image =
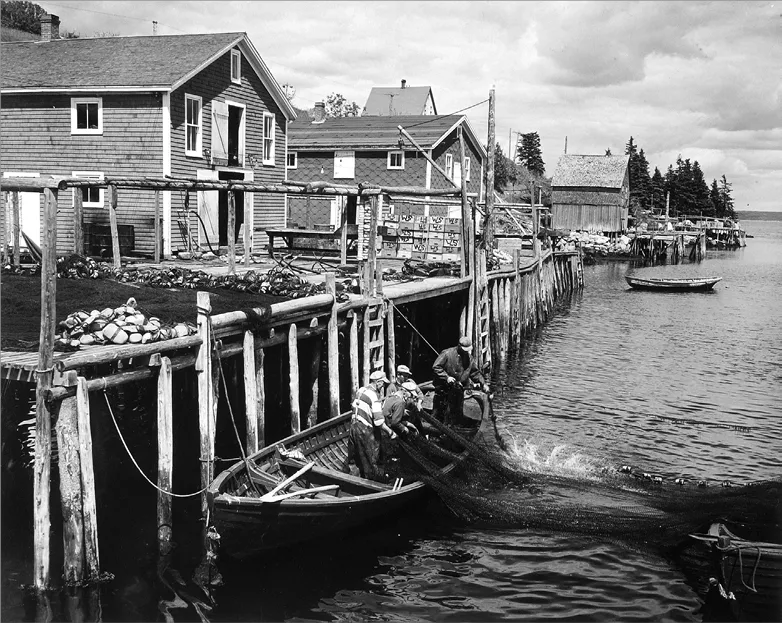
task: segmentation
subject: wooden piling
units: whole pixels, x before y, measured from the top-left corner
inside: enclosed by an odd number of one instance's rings
[[[329,403],[330,407],[329,411],[331,419],[340,415],[339,372],[338,329],[336,287],[335,275],[332,271],[325,274],[326,291],[333,296],[331,311],[328,322],[327,335],[327,364],[329,383]]]
[[[63,522],[63,543],[64,549],[63,578],[66,583],[80,583],[84,578],[83,551],[83,519],[82,508],[83,504],[81,484],[81,467],[79,453],[77,403],[76,397],[70,397],[60,402],[56,426],[61,505]],[[62,385],[73,386],[77,385],[77,374],[74,370],[65,373]]]
[[[369,377],[371,372],[370,343],[371,339],[370,322],[370,306],[368,305],[364,308],[362,325],[363,329],[362,352],[362,365],[363,369],[362,380],[362,386],[366,386],[369,382]]]
[[[503,314],[505,320],[504,325],[505,345],[506,353],[509,353],[512,347],[512,317],[511,312],[512,308],[511,299],[511,290],[510,279],[508,278],[503,280],[504,282],[504,290],[503,294],[504,310]]]
[[[359,388],[359,356],[358,352],[359,348],[358,341],[358,315],[356,311],[352,310],[348,313],[349,331],[349,358],[351,385],[351,399],[355,396]]]
[[[300,413],[299,394],[299,369],[298,358],[297,327],[295,323],[291,323],[288,332],[288,339],[287,343],[288,347],[289,371],[289,400],[290,410],[291,432],[293,434],[299,433],[301,429],[300,423],[301,419]]]
[[[468,205],[466,179],[465,170],[466,166],[465,155],[465,146],[461,124],[457,130],[457,134],[459,142],[461,194],[462,235],[462,241],[460,257],[460,262],[461,276],[466,277],[471,269],[470,262],[472,261],[469,257],[469,246],[468,242],[469,236],[469,222],[466,216],[469,210]]]
[[[160,209],[161,211],[160,196],[160,190],[155,190],[155,203],[154,226],[154,234],[155,238],[154,249],[154,263],[159,264],[161,260],[162,227]]]
[[[91,428],[89,401],[86,378],[82,377],[77,377],[76,397],[78,428],[83,510],[84,546],[85,563],[87,579],[94,580],[100,575],[100,565],[98,541],[98,529]]]
[[[35,588],[40,590],[48,587],[50,570],[50,481],[51,459],[51,428],[52,414],[46,396],[52,385],[53,371],[53,349],[56,324],[56,255],[57,221],[56,215],[58,191],[47,188],[44,192],[44,207],[41,278],[41,324],[36,389],[36,425],[34,483],[34,556],[33,583]]]
[[[259,425],[262,426],[262,414],[259,408],[259,397],[263,390],[259,388],[259,368],[262,381],[263,376],[262,365],[263,351],[255,348],[256,339],[253,331],[245,330],[243,337],[243,375],[245,398],[246,430],[246,451],[249,456],[260,450],[259,441]]]
[[[396,362],[395,339],[394,314],[394,302],[389,300],[386,316],[386,326],[387,346],[386,350],[387,360],[387,376],[392,382],[396,382]]]
[[[236,251],[236,239],[235,228],[236,219],[235,196],[234,191],[230,190],[228,192],[228,213],[227,226],[228,232],[227,236],[228,240],[228,274],[234,274],[236,271],[235,263]]]
[[[365,296],[376,296],[376,291],[375,278],[377,255],[377,251],[376,247],[377,243],[378,209],[378,200],[377,196],[370,196],[370,208],[371,212],[368,245],[367,270],[366,268],[367,282],[367,286],[365,292]]]
[[[13,262],[14,267],[20,267],[20,236],[21,232],[20,215],[20,199],[18,190],[11,192],[12,210]]]
[[[214,426],[217,404],[212,357],[212,330],[209,316],[211,312],[210,296],[208,292],[197,292],[197,322],[198,334],[201,340],[196,359],[195,369],[197,376],[200,442],[201,482],[201,487],[205,488],[212,482],[214,445]],[[201,506],[202,516],[206,517],[208,510],[207,500],[205,491],[201,496]]]
[[[173,500],[171,495],[173,479],[173,408],[171,359],[163,355],[160,359],[160,365],[158,373],[157,428],[158,432],[157,521],[158,552],[161,557],[171,553],[173,537],[173,518],[172,514]]]
[[[312,351],[310,360],[311,400],[311,404],[307,416],[307,427],[309,428],[317,424],[318,416],[319,392],[319,386],[322,350],[322,337],[315,337],[312,341]],[[310,328],[315,329],[318,327],[318,319],[314,317],[310,324]]]
[[[83,219],[83,195],[81,187],[73,189],[74,207],[73,205],[74,213],[74,240],[73,253],[80,255],[85,255],[84,242]]]
[[[348,231],[347,216],[347,206],[343,197],[340,224],[340,264],[344,266],[347,264],[347,242],[348,240],[347,235]]]
[[[121,268],[121,252],[119,242],[117,215],[118,197],[118,188],[114,185],[109,185],[108,190],[110,201],[109,217],[110,221],[110,228],[112,240],[113,266],[116,269]]]

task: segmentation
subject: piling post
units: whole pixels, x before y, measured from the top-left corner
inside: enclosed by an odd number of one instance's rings
[[[521,344],[521,285],[520,262],[520,249],[516,248],[513,252],[513,259],[515,275],[512,294],[512,305],[513,313],[512,320],[514,340],[513,341],[514,348],[520,348]]]
[[[255,344],[255,335],[251,330],[245,330],[243,337],[243,374],[245,397],[246,435],[246,454],[251,455],[258,451],[258,407],[257,366]]]
[[[369,377],[371,372],[370,347],[371,336],[370,325],[370,307],[368,303],[364,308],[362,325],[363,327],[362,355],[363,372],[362,379],[362,386],[366,386],[369,382]]]
[[[376,294],[375,278],[377,254],[376,246],[377,242],[378,210],[378,199],[376,195],[370,196],[370,209],[371,211],[367,261],[366,270],[366,283],[365,296],[373,296]]]
[[[349,331],[349,355],[350,367],[351,389],[351,399],[355,396],[359,388],[359,370],[358,337],[358,315],[353,309],[348,313]]]
[[[74,188],[73,191],[74,207],[73,205],[74,213],[73,217],[74,219],[74,253],[82,256],[85,252],[84,247],[83,218],[83,193],[81,188]]]
[[[113,266],[116,270],[121,268],[121,252],[119,243],[119,239],[117,217],[118,195],[118,188],[114,185],[109,185],[108,188],[110,200],[110,208],[109,212],[110,222],[110,226],[112,241]]]
[[[158,430],[157,525],[158,551],[161,557],[171,553],[173,534],[172,504],[173,500],[171,495],[173,478],[173,432],[172,375],[171,360],[165,356],[161,356],[158,374],[157,426]]]
[[[162,229],[160,214],[160,190],[155,190],[155,197],[154,234],[155,238],[154,249],[154,262],[158,265],[161,261],[161,251]]]
[[[504,312],[505,324],[505,343],[506,351],[509,353],[513,346],[513,342],[512,333],[513,329],[512,316],[512,309],[511,286],[510,278],[506,278],[504,281],[504,304],[505,308]]]
[[[34,587],[40,590],[48,587],[50,570],[50,488],[51,452],[51,426],[52,414],[46,397],[52,385],[53,371],[53,350],[56,322],[56,254],[57,222],[56,215],[58,192],[52,189],[44,189],[44,207],[41,278],[41,326],[36,388],[36,427],[34,481]]]
[[[233,190],[228,190],[228,217],[227,222],[228,236],[228,274],[235,274],[236,239],[235,228],[236,219],[235,198],[235,194]]]
[[[467,196],[467,191],[465,169],[466,164],[465,157],[465,148],[462,127],[458,126],[457,132],[460,150],[461,205],[462,225],[462,241],[460,257],[461,263],[461,277],[467,276],[473,270],[471,264],[472,260],[469,256],[469,246],[468,242],[469,232],[469,224],[467,218],[469,212]]]
[[[490,255],[494,248],[494,216],[493,212],[494,204],[494,178],[495,132],[495,91],[492,87],[489,96],[488,125],[487,156],[487,165],[485,169],[485,209],[484,228],[483,235],[486,252]]]
[[[317,424],[318,415],[319,393],[319,382],[322,352],[322,337],[318,335],[312,339],[312,355],[310,359],[310,366],[311,392],[312,401],[307,416],[307,427],[310,428]],[[312,319],[310,326],[311,329],[317,329],[318,325],[317,317]]]
[[[79,446],[83,508],[84,538],[84,549],[87,579],[96,579],[100,574],[96,501],[91,429],[89,400],[86,377],[78,377],[76,391]]]
[[[18,190],[11,193],[12,209],[12,225],[13,247],[13,265],[18,268],[20,264],[20,200]]]
[[[329,412],[331,418],[337,417],[340,412],[339,375],[338,331],[337,318],[337,306],[335,274],[332,272],[327,272],[325,276],[326,289],[333,297],[332,305],[327,327],[327,363],[329,383]]]
[[[66,583],[78,583],[84,580],[83,550],[83,517],[82,510],[83,502],[81,484],[81,467],[79,454],[77,410],[77,400],[74,396],[65,398],[60,402],[56,425],[59,459],[60,495],[63,523],[63,543],[64,549],[63,578]],[[71,387],[77,385],[77,372],[68,370],[64,375],[62,385]]]
[[[212,356],[212,333],[210,317],[211,309],[210,296],[208,292],[197,292],[197,328],[201,342],[196,357],[195,370],[197,375],[200,442],[200,457],[201,487],[205,488],[211,483],[213,470],[214,426],[217,405]],[[201,496],[201,506],[202,516],[206,517],[208,510],[208,504],[205,491]]]
[[[299,381],[298,347],[297,340],[297,327],[295,323],[291,323],[289,327],[288,334],[289,381],[289,400],[290,408],[291,434],[299,433],[301,429],[300,424]]]
[[[386,324],[387,346],[386,352],[387,358],[387,376],[392,382],[396,382],[396,375],[395,377],[396,365],[395,338],[394,315],[394,302],[389,300],[386,317]]]
[[[342,201],[340,233],[340,264],[344,266],[347,264],[347,228],[348,230],[347,221],[347,206],[343,197]]]

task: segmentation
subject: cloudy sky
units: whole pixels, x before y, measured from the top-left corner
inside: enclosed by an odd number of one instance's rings
[[[651,164],[665,171],[679,156],[699,161],[708,182],[725,174],[732,187],[737,210],[782,210],[782,2],[336,2],[123,2],[61,2],[37,2],[61,18],[61,29],[78,31],[82,37],[108,32],[123,35],[152,35],[152,20],[158,21],[158,34],[245,31],[280,84],[295,86],[294,105],[308,109],[334,91],[363,106],[372,86],[398,86],[402,78],[411,86],[431,86],[439,114],[460,111],[486,100],[492,86],[496,94],[496,139],[506,153],[516,132],[539,132],[548,175],[552,174],[566,143],[570,154],[621,154],[631,134]],[[465,111],[478,136],[487,139],[488,103]]]

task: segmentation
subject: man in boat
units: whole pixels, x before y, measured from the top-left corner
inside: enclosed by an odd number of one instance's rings
[[[383,371],[375,371],[370,376],[370,381],[368,385],[359,389],[352,405],[353,410],[351,425],[349,432],[347,458],[342,470],[349,474],[351,461],[355,463],[361,476],[365,478],[380,481],[385,480],[385,475],[380,464],[381,431],[386,425],[382,412],[382,405],[380,397],[384,388],[390,382]]]
[[[434,415],[446,423],[452,423],[458,420],[463,410],[464,390],[469,389],[481,391],[488,395],[490,389],[472,356],[472,340],[465,336],[460,338],[458,345],[444,350],[440,354],[433,365],[433,382],[435,387],[434,406]]]
[[[396,383],[390,383],[386,391],[387,396],[392,395],[400,386],[409,381],[414,383],[410,369],[405,365],[401,364],[397,366],[396,375]],[[415,394],[418,400],[418,411],[422,408],[424,397],[424,395],[420,388],[416,385],[416,389]]]
[[[381,460],[387,470],[392,471],[392,462],[397,453],[397,438],[405,439],[411,434],[415,435],[419,434],[420,418],[418,414],[416,392],[418,388],[417,384],[412,381],[407,381],[396,387],[395,391],[389,393],[383,403],[382,413],[387,426],[382,434],[381,451]],[[412,421],[419,417],[419,427]]]

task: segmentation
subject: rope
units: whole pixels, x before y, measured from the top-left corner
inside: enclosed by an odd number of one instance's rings
[[[416,328],[408,318],[401,311],[399,307],[395,306],[394,311],[400,315],[419,336],[432,350],[435,354],[439,356],[440,352],[436,350],[426,339]]]
[[[112,409],[106,390],[104,388],[103,392],[111,417],[121,441],[128,455],[135,466],[144,479],[153,487],[162,493],[177,498],[185,498],[194,497],[200,495],[206,491],[208,486],[196,492],[188,494],[176,494],[162,489],[152,482],[141,469],[132,454],[120,430]]]
[[[726,547],[721,547],[717,544],[714,545],[716,549],[723,552],[737,551],[738,556],[740,576],[743,586],[750,591],[757,593],[755,586],[755,579],[757,568],[758,568],[761,556],[761,549],[758,545],[739,546],[731,544]],[[751,578],[752,586],[748,586],[744,579],[742,552],[743,549],[757,549],[757,555],[752,572]],[[735,570],[735,561],[731,573],[731,581],[728,586],[729,590],[732,582],[732,577]]]

